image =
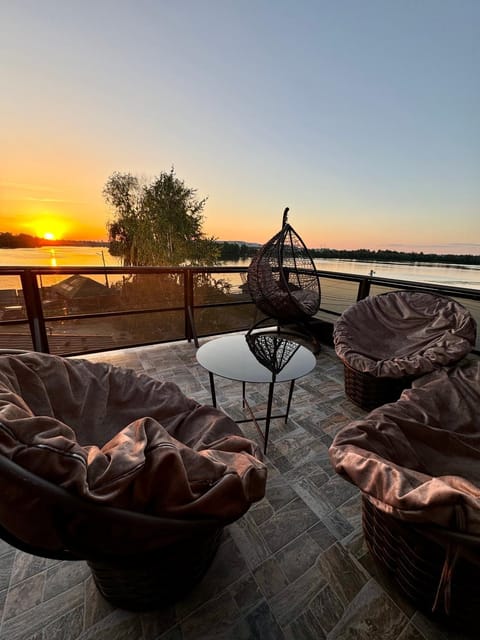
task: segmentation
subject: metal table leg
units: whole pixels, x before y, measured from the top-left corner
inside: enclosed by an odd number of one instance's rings
[[[273,395],[275,382],[273,381],[269,383],[269,389],[267,407],[267,411],[266,415],[264,445],[264,452],[266,455],[268,440],[270,423],[272,410]]]
[[[288,397],[286,413],[285,418],[285,423],[287,423],[290,407],[294,389],[295,381],[295,379],[293,379],[290,384],[289,394]]]
[[[211,389],[212,403],[213,407],[217,407],[216,400],[215,385],[214,381],[214,377],[213,373],[209,372],[210,388]]]

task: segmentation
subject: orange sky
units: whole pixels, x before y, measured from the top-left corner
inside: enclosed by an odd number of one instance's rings
[[[106,172],[95,176],[89,176],[75,184],[51,177],[43,182],[38,180],[40,171],[30,177],[30,181],[20,181],[20,175],[14,175],[12,180],[0,182],[0,232],[25,233],[40,237],[52,234],[55,239],[78,240],[108,240],[106,226],[111,214],[101,195]],[[451,236],[448,240],[448,226],[439,219],[436,228],[429,225],[417,226],[413,235],[414,222],[406,211],[403,215],[390,215],[385,224],[385,209],[362,210],[360,202],[354,217],[347,206],[343,209],[326,206],[327,213],[323,216],[312,204],[305,201],[300,208],[291,207],[289,221],[309,247],[343,249],[370,248],[374,249],[391,248],[400,250],[445,253],[480,253],[477,234],[471,235],[471,245],[465,242],[464,237],[469,238],[468,230],[474,231],[468,220],[462,228],[462,219],[457,220],[457,237]],[[280,229],[284,202],[277,202],[273,194],[268,198],[255,200],[251,193],[235,204],[229,203],[229,215],[225,214],[225,202],[221,193],[217,196],[210,196],[205,207],[204,232],[221,240],[232,240],[264,243]],[[60,168],[63,173],[66,163],[75,166],[75,159],[71,158]],[[198,189],[199,198],[207,195]],[[76,167],[72,174],[82,175]]]
[[[105,205],[101,199],[91,194],[82,194],[87,197],[83,201],[76,192],[65,187],[51,187],[44,185],[32,183],[5,182],[0,185],[0,232],[8,231],[12,233],[25,233],[39,237],[44,237],[48,233],[53,234],[56,239],[80,239],[103,240],[107,239],[106,222],[108,213]]]
[[[102,188],[113,171],[128,172],[150,179],[174,166],[177,176],[207,199],[204,232],[219,239],[265,242],[280,229],[283,207],[290,206],[290,222],[309,247],[429,250],[445,253],[480,253],[479,113],[480,85],[478,78],[480,2],[469,3],[388,3],[347,1],[343,3],[284,3],[273,12],[270,3],[258,3],[253,13],[245,3],[171,3],[143,3],[141,12],[135,2],[69,3],[45,0],[43,2],[1,2],[2,46],[0,121],[0,232],[51,234],[65,239],[106,240],[109,211],[102,197]]]

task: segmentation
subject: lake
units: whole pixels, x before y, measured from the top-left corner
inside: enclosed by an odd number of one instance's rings
[[[454,265],[426,263],[398,263],[364,262],[352,260],[330,259],[316,259],[315,263],[318,269],[322,270],[361,275],[368,275],[373,271],[374,276],[410,281],[425,282],[435,284],[480,289],[480,265]],[[121,266],[120,260],[110,255],[106,247],[70,246],[59,246],[28,249],[0,249],[0,266],[104,266]],[[1,278],[0,288],[18,288],[19,278],[13,277],[8,283],[9,277],[5,276]],[[248,266],[250,259],[242,261],[222,263],[231,266]]]
[[[374,276],[378,277],[443,285],[467,288],[480,289],[480,265],[461,265],[433,263],[418,263],[368,262],[352,260],[336,259],[314,259],[315,265],[320,270],[359,275],[370,275],[372,271]],[[231,265],[248,266],[250,259],[241,261],[225,263]]]

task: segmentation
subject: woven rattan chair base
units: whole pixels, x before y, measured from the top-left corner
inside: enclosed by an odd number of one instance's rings
[[[442,543],[430,535],[429,530],[400,520],[381,511],[364,497],[362,505],[362,516],[364,536],[369,550],[382,569],[386,571],[407,598],[421,611],[445,625],[470,630],[474,627],[478,630],[478,612],[480,608],[480,593],[477,587],[480,580],[480,552],[473,548],[473,553],[477,555],[478,563],[472,560],[472,547],[468,548],[469,561],[462,553],[462,547],[455,546],[458,555],[453,567],[449,588],[441,589],[437,599],[448,548],[455,543]]]
[[[170,603],[178,600],[188,593],[203,577],[213,561],[218,548],[223,530],[219,528],[207,535],[195,533],[195,537],[186,539],[147,555],[137,556],[115,563],[96,561],[88,561],[96,585],[102,595],[114,606],[131,611],[145,611],[159,609]]]
[[[414,377],[392,378],[382,377],[376,377],[370,374],[357,371],[344,362],[344,383],[346,395],[358,406],[367,411],[369,411],[384,404],[397,401],[403,390],[410,387]]]

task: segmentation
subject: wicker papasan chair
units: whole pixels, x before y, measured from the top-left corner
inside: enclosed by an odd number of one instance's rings
[[[266,470],[259,447],[244,437],[235,423],[218,409],[203,406],[185,396],[176,385],[110,365],[31,352],[0,357],[0,537],[23,551],[36,555],[67,560],[87,560],[100,593],[115,606],[133,610],[149,610],[181,597],[201,579],[215,555],[223,528],[246,512],[252,503],[264,497]]]
[[[330,448],[330,456],[334,470],[361,490],[363,498],[363,529],[367,545],[374,558],[418,608],[455,627],[459,626],[475,630],[473,637],[478,637],[478,613],[480,606],[480,443],[480,361],[471,360],[457,366],[433,372],[414,381],[411,388],[404,391],[399,400],[375,409],[362,419],[354,421],[339,431]]]
[[[476,338],[476,322],[465,307],[451,298],[427,292],[405,290],[390,292],[365,298],[347,308],[336,322],[333,336],[336,353],[344,365],[345,394],[356,404],[367,411],[397,399],[405,388],[409,387],[414,379],[437,369],[457,363],[473,349]]]

